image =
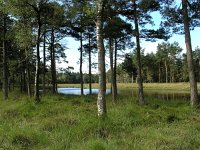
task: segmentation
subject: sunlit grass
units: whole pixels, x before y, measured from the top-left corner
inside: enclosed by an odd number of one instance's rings
[[[97,95],[88,95],[83,97],[70,95],[43,95],[40,104],[35,104],[33,99],[29,99],[28,96],[22,95],[16,92],[11,93],[8,101],[0,100],[0,149],[32,149],[41,150],[45,149],[60,150],[64,149],[81,150],[111,150],[109,149],[117,150],[121,149],[125,150],[134,149],[144,150],[155,149],[165,149],[169,150],[176,149],[200,149],[200,110],[191,108],[189,104],[189,100],[183,100],[181,99],[166,101],[162,99],[152,98],[148,99],[148,104],[145,106],[138,105],[137,101],[137,97],[130,95],[133,85],[131,84],[119,84],[119,88],[121,89],[117,104],[113,104],[110,95],[106,95],[107,103],[108,117],[103,119],[98,118],[96,104]],[[163,85],[155,84],[145,84],[146,88],[158,88],[158,86],[163,87]],[[170,85],[173,89],[179,85],[187,87],[186,83]]]
[[[156,90],[167,90],[165,89],[169,90],[184,91],[189,91],[190,87],[190,84],[187,82],[183,82],[179,83],[144,83],[143,85],[145,90],[146,89],[151,90],[149,89]],[[138,87],[137,83],[118,83],[118,88],[123,89],[136,89]],[[58,87],[80,87],[80,84],[59,84]],[[98,88],[98,84],[97,83],[93,83],[92,86],[94,88]],[[84,88],[88,88],[89,86],[88,84],[84,84]],[[107,86],[107,88],[110,88],[110,83],[108,83]],[[198,89],[200,89],[200,84],[198,84]]]

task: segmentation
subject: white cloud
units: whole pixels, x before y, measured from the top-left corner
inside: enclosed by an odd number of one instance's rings
[[[145,54],[153,52],[154,53],[156,53],[157,47],[157,46],[159,42],[145,42],[142,47],[145,49],[144,52]]]

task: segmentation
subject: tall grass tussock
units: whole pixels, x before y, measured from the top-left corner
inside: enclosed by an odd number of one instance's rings
[[[143,106],[138,105],[136,96],[131,95],[132,91],[137,89],[132,85],[124,85],[120,84],[119,86],[120,92],[117,103],[113,105],[110,94],[106,96],[108,113],[106,118],[98,118],[97,113],[96,102],[97,96],[95,95],[78,96],[74,95],[64,95],[60,94],[52,95],[42,95],[40,104],[35,104],[33,99],[28,98],[28,96],[20,94],[16,92],[11,93],[7,101],[0,100],[0,149],[7,149],[11,150],[22,149],[30,149],[41,150],[45,149],[52,150],[107,150],[117,150],[121,149],[126,150],[150,150],[154,149],[171,150],[181,149],[185,150],[194,149],[200,149],[200,109],[192,109],[189,104],[189,99],[183,99],[167,100],[151,97],[146,97],[147,105]],[[146,88],[156,89],[159,85],[143,85]],[[177,85],[170,85],[176,87],[172,90],[177,89]],[[186,85],[184,89],[188,89]]]

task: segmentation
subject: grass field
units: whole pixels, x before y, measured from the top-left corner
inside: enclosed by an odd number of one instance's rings
[[[139,106],[137,102],[137,98],[127,94],[127,91],[130,91],[135,88],[136,90],[136,84],[119,84],[120,93],[117,104],[113,104],[110,95],[106,96],[107,102],[108,118],[97,118],[96,95],[85,96],[61,95],[60,94],[54,95],[48,94],[42,96],[42,100],[40,104],[35,104],[33,100],[24,95],[21,95],[16,92],[10,94],[8,101],[0,100],[0,149],[16,150],[17,149],[30,149],[41,150],[45,149],[50,150],[69,150],[67,149],[77,150],[149,150],[157,149],[164,150],[173,150],[180,149],[187,150],[200,149],[200,110],[191,108],[188,100],[179,99],[167,101],[155,98],[149,98],[147,106]],[[144,84],[144,89],[160,89],[178,91],[184,91],[188,92],[188,83],[179,83],[177,84]],[[68,86],[72,87],[78,85],[61,85],[64,87]]]

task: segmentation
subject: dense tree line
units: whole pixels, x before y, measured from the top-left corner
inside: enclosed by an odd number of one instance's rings
[[[106,65],[105,56],[107,51],[109,52],[110,62],[110,78],[113,103],[117,102],[117,75],[121,71],[131,77],[132,82],[137,80],[138,88],[138,102],[142,105],[146,103],[143,93],[143,82],[172,82],[189,81],[191,89],[191,105],[194,106],[198,105],[197,78],[195,76],[199,75],[199,49],[192,51],[190,32],[194,28],[199,26],[199,1],[181,0],[181,7],[177,7],[176,1],[172,0],[106,0],[27,0],[0,0],[0,25],[1,33],[0,40],[2,77],[1,75],[3,94],[4,99],[8,98],[9,89],[18,83],[21,92],[26,92],[30,97],[34,95],[36,104],[40,102],[40,84],[44,94],[46,90],[47,80],[51,85],[51,93],[57,93],[57,83],[65,81],[73,82],[81,84],[81,95],[83,95],[83,85],[86,80],[86,75],[83,74],[82,67],[84,55],[88,58],[88,77],[87,82],[89,82],[90,92],[92,87],[93,77],[91,72],[92,64],[92,53],[98,53],[98,75],[99,91],[97,99],[98,116],[106,116],[106,101],[105,97],[106,85]],[[66,37],[71,37],[80,42],[80,48],[78,49],[80,53],[80,74],[69,73],[64,76],[58,73],[56,64],[60,61],[66,58],[64,51],[66,47],[62,44],[61,40]],[[168,40],[174,33],[185,34],[185,40],[187,53],[180,57],[181,47],[176,43],[162,43],[158,45],[156,54],[150,54],[144,55],[140,43],[142,39],[150,41],[154,41],[158,39]],[[118,66],[117,63],[120,50],[134,47],[135,51],[131,54],[126,55],[124,63]],[[157,29],[151,27],[154,23],[151,14],[156,11],[161,13],[163,19],[160,25]],[[71,77],[77,77],[73,80]]]
[[[60,84],[58,83],[63,84],[77,84],[81,83],[81,76],[79,72],[75,73],[77,72],[65,72],[63,73],[58,73],[57,76],[57,83]],[[94,83],[98,83],[98,76],[97,74],[93,74],[91,77],[89,74],[84,73],[83,76],[83,83],[85,84]]]
[[[186,54],[182,53],[182,49],[177,42],[171,43],[164,42],[160,44],[158,44],[156,53],[147,53],[146,56],[143,52],[141,55],[142,69],[142,75],[144,82],[149,83],[155,82],[160,83],[166,83],[185,82],[189,82],[189,75],[187,69],[187,63]],[[125,55],[125,57],[124,62],[118,65],[118,72],[119,76],[123,74],[128,74],[127,78],[129,82],[136,82],[137,69],[136,66],[136,55],[134,50],[132,53],[129,53]],[[193,62],[194,64],[196,77],[196,81],[200,83],[199,76],[200,71],[199,68],[200,67],[199,60],[199,50],[200,50],[197,46],[193,52],[194,56]],[[122,80],[118,82],[123,82]]]

